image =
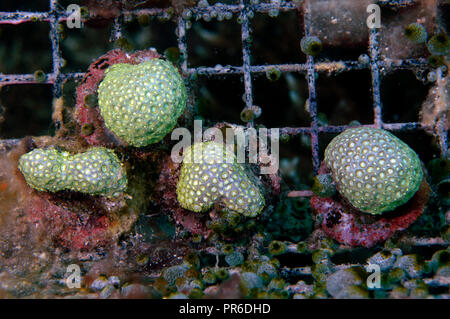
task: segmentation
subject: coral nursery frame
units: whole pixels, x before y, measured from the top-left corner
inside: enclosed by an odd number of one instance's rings
[[[280,127],[280,134],[309,136],[311,141],[313,170],[316,174],[320,165],[319,142],[319,136],[324,133],[338,133],[347,129],[349,125],[319,125],[317,106],[317,89],[315,76],[316,72],[327,72],[327,66],[335,62],[316,62],[312,56],[308,56],[305,63],[296,63],[272,65],[251,65],[251,58],[252,53],[251,44],[251,13],[259,13],[268,14],[272,10],[277,10],[283,12],[300,10],[293,1],[281,1],[277,4],[267,3],[261,3],[255,4],[249,0],[240,0],[233,4],[218,4],[207,6],[200,6],[189,8],[194,18],[205,14],[209,14],[213,11],[220,14],[230,13],[241,18],[242,64],[238,66],[194,67],[189,67],[188,44],[186,33],[186,21],[182,16],[177,17],[176,37],[181,55],[181,69],[184,75],[194,75],[194,74],[225,77],[232,74],[238,74],[243,76],[245,107],[252,107],[254,98],[252,82],[252,75],[259,73],[264,73],[273,68],[277,68],[282,72],[296,72],[304,75],[307,81],[309,94],[308,105],[311,122],[310,127]],[[35,21],[45,21],[51,26],[49,34],[52,50],[52,72],[47,74],[45,82],[36,82],[34,74],[0,74],[0,87],[12,85],[45,83],[53,85],[53,94],[56,98],[61,97],[64,81],[71,79],[81,79],[85,73],[65,73],[61,71],[63,59],[61,53],[57,27],[59,23],[67,21],[69,17],[67,13],[58,7],[58,0],[49,0],[49,12],[0,12],[0,24],[9,24],[13,25]],[[379,31],[376,27],[369,30],[369,48],[370,62],[366,64],[356,61],[337,61],[340,65],[340,72],[346,72],[354,70],[369,69],[372,77],[371,83],[374,123],[367,125],[392,131],[417,131],[425,129],[420,122],[396,123],[386,123],[382,121],[383,105],[380,92],[381,68],[384,73],[393,71],[397,69],[425,70],[428,66],[425,59],[415,59],[399,60],[389,63],[384,62],[380,57]],[[128,11],[123,11],[120,16],[116,17],[113,24],[111,39],[116,41],[120,36],[125,16],[132,15],[138,16],[144,14],[157,17],[162,17],[169,13],[167,8],[153,8]],[[436,134],[442,157],[448,155],[447,132],[444,128]],[[309,7],[305,5],[304,21],[298,23],[304,27],[304,36],[308,35],[311,24],[311,13]],[[438,238],[412,239],[415,245],[443,244],[442,239]],[[293,190],[289,192],[289,197],[298,197],[311,196],[312,191],[299,191]],[[18,140],[14,139],[0,140],[0,150],[16,144]],[[436,70],[438,81],[443,75],[441,69]],[[247,125],[251,128],[254,124],[252,119]],[[392,1],[393,5],[398,2]]]

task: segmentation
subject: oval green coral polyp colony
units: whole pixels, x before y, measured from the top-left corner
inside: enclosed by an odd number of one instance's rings
[[[133,146],[140,147],[159,142],[168,133],[173,129],[179,117],[185,109],[187,98],[187,93],[183,80],[175,67],[169,62],[159,59],[152,59],[136,65],[121,63],[113,65],[106,70],[105,77],[100,84],[98,90],[98,101],[101,114],[104,120],[105,126],[126,142]]]
[[[325,151],[325,163],[330,170],[338,191],[344,197],[356,208],[364,212],[372,214],[380,214],[386,211],[390,211],[407,202],[416,192],[419,188],[423,177],[423,173],[420,160],[416,153],[405,143],[387,131],[379,129],[361,127],[349,129],[334,138],[327,147]]]
[[[125,191],[127,186],[127,178],[125,169],[115,153],[111,150],[101,147],[94,147],[83,153],[72,155],[66,151],[61,152],[53,148],[47,149],[36,149],[21,156],[19,160],[18,168],[22,173],[28,185],[37,190],[44,191],[55,192],[65,190],[76,191],[93,195],[102,195],[110,197],[114,197]]]
[[[185,154],[176,191],[179,204],[184,208],[196,212],[204,212],[210,209],[217,201],[221,201],[228,211],[233,211],[249,217],[253,217],[259,214],[265,205],[264,198],[259,189],[251,180],[247,174],[242,164],[238,163],[234,154],[228,150],[223,144],[215,142],[204,142],[195,144],[185,150]]]

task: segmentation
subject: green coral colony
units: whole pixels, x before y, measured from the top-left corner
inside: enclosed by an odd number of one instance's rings
[[[133,146],[140,147],[159,142],[168,133],[173,129],[179,117],[185,109],[187,98],[187,93],[183,80],[175,67],[169,62],[159,59],[152,59],[136,65],[121,63],[113,65],[106,70],[105,77],[98,87],[98,99],[100,111],[106,126],[119,137]]]
[[[125,191],[127,186],[127,178],[125,169],[115,153],[111,150],[101,147],[94,147],[83,153],[72,155],[68,152],[64,151],[61,152],[54,148],[46,149],[36,149],[21,156],[18,167],[22,173],[28,185],[37,190],[42,191],[56,192],[64,190],[76,191],[92,195],[101,195],[109,197],[114,197]]]
[[[325,150],[325,163],[330,170],[337,189],[353,206],[364,212],[372,214],[380,214],[386,211],[390,211],[407,202],[419,189],[423,176],[420,159],[414,151],[405,143],[387,131],[380,129],[362,127],[349,129],[334,138]]]
[[[234,154],[226,148],[223,144],[215,142],[204,142],[202,143],[197,143],[185,150],[185,154],[178,184],[176,189],[178,201],[183,208],[196,212],[204,212],[211,208],[217,201],[221,200],[227,210],[243,214],[244,216],[251,217],[257,216],[261,211],[265,204],[264,198],[259,189],[252,181],[242,165],[238,163]]]

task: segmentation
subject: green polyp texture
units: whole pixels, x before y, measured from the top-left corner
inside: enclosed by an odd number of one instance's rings
[[[98,89],[98,103],[105,125],[120,138],[135,147],[141,147],[161,141],[175,126],[178,119],[184,111],[187,99],[187,92],[182,78],[175,67],[169,62],[159,59],[152,59],[135,65],[121,63],[113,65],[106,70],[105,76]]]
[[[439,55],[430,55],[427,60],[431,67],[433,68],[437,68],[444,64],[445,63],[445,59],[443,56]]]
[[[127,186],[127,178],[125,169],[115,153],[111,150],[101,147],[93,147],[85,152],[73,155],[68,152],[56,150],[55,148],[45,149],[37,149],[25,154],[20,157],[18,167],[29,186],[39,191],[56,192],[66,190],[75,191],[92,195],[100,195],[108,197],[113,197],[117,196],[125,191]]]
[[[387,211],[391,211],[407,202],[416,193],[420,186],[423,178],[423,173],[420,160],[416,153],[406,144],[391,133],[381,129],[362,127],[348,129],[333,139],[325,150],[325,163],[330,171],[337,189],[342,196],[351,204],[360,211],[376,215]]]
[[[258,187],[254,184],[245,170],[242,164],[238,163],[234,153],[228,150],[223,144],[211,141],[212,142],[197,143],[185,150],[183,162],[176,191],[179,204],[184,208],[196,212],[205,212],[211,208],[217,201],[224,205],[224,211],[236,212],[248,217],[255,217],[261,212],[265,204],[264,198]]]

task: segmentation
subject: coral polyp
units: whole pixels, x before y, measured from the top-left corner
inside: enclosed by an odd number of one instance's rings
[[[444,56],[449,54],[450,50],[450,42],[448,37],[446,33],[442,32],[431,37],[427,43],[427,47],[429,51],[432,55]]]
[[[178,184],[176,189],[178,202],[184,208],[196,212],[204,212],[210,209],[216,202],[220,202],[224,204],[226,210],[237,212],[249,217],[255,217],[261,212],[265,204],[264,198],[258,187],[251,179],[242,164],[238,163],[235,155],[222,144],[211,141],[209,142],[197,143],[185,150],[185,154]]]
[[[419,188],[423,178],[423,174],[420,160],[417,155],[409,146],[392,134],[382,129],[378,129],[361,127],[349,129],[334,138],[325,150],[325,162],[330,170],[338,191],[348,202],[361,211],[373,214],[380,214],[386,211],[390,211],[407,202],[416,192]]]
[[[169,62],[155,58],[136,65],[124,63],[114,64],[105,71],[105,77],[98,87],[98,104],[106,127],[132,146],[141,147],[161,141],[167,133],[173,129],[186,106],[187,94],[183,80],[175,67]]]
[[[100,147],[94,147],[83,153],[72,155],[68,152],[64,151],[61,152],[54,148],[46,149],[37,149],[25,154],[20,157],[18,167],[29,186],[39,191],[56,192],[66,190],[76,191],[92,195],[103,195],[109,197],[114,197],[125,191],[127,186],[127,177],[125,169],[116,154],[111,150]]]
[[[322,42],[318,37],[314,36],[307,36],[301,39],[300,47],[303,53],[307,54],[308,55],[315,56],[319,54],[322,50],[323,44],[322,46]]]

